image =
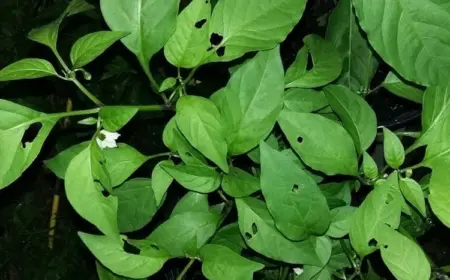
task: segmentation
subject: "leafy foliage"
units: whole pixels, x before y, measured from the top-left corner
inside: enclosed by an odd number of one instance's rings
[[[62,68],[60,73],[50,61],[37,58],[25,58],[0,69],[0,81],[56,77],[77,87],[96,107],[86,110],[74,110],[69,102],[65,112],[46,114],[0,99],[0,189],[10,186],[36,159],[52,129],[60,121],[64,130],[72,117],[79,117],[89,139],[73,145],[43,163],[64,183],[68,201],[77,213],[96,228],[95,234],[79,232],[80,238],[97,260],[99,279],[143,279],[157,274],[169,259],[188,258],[190,262],[176,279],[182,279],[195,261],[200,261],[203,275],[209,279],[253,279],[254,274],[268,275],[278,268],[285,279],[315,280],[346,279],[379,279],[366,256],[380,249],[381,259],[396,279],[429,279],[432,271],[428,258],[416,241],[417,232],[411,233],[411,228],[434,216],[450,227],[448,167],[450,163],[450,121],[448,75],[450,39],[448,33],[450,7],[444,0],[391,1],[341,0],[329,17],[326,35],[307,33],[292,65],[286,67],[280,45],[303,16],[306,0],[231,0],[182,2],[182,12],[178,0],[100,1],[102,15],[112,31],[98,31],[79,37],[70,49],[70,67],[58,52],[58,32],[64,18],[94,9],[84,0],[73,0],[56,20],[29,32],[29,38],[50,48]],[[131,105],[102,102],[76,75],[79,71],[87,81],[93,76],[83,68],[93,62],[118,40],[136,56],[152,90],[164,103],[146,105],[134,100]],[[423,104],[422,132],[399,131],[378,125],[376,115],[367,96],[384,87],[395,95]],[[119,136],[129,129],[128,123],[148,120],[137,112],[170,116],[161,137],[167,152],[146,155],[126,143],[116,143]],[[196,86],[202,82],[194,79],[197,69],[207,63],[231,61],[246,55],[241,64],[233,65],[229,81],[204,94]],[[383,82],[372,88],[376,71],[383,62],[392,67]],[[413,165],[408,155],[421,146],[427,146],[423,160]],[[176,75],[154,65],[152,59],[164,59],[177,68]],[[420,167],[432,169],[427,183],[412,171]],[[156,140],[153,132],[144,141],[150,152]],[[402,135],[418,137],[410,147]],[[382,142],[384,158],[377,154],[376,142]],[[139,92],[144,88],[133,84],[133,90]],[[302,273],[295,275],[301,265]]]

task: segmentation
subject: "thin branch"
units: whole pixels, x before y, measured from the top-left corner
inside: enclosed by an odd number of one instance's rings
[[[194,263],[196,259],[194,258],[192,258],[184,268],[182,272],[180,273],[176,279],[177,280],[181,280],[183,279],[185,275]]]

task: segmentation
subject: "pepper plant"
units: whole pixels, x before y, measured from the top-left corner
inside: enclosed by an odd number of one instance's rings
[[[410,223],[425,223],[435,217],[450,227],[450,178],[446,172],[450,167],[450,97],[448,83],[450,64],[450,2],[431,0],[403,1],[341,0],[329,17],[326,35],[310,34],[303,38],[304,45],[291,65],[283,65],[279,46],[302,17],[307,0],[193,0],[179,12],[179,0],[100,0],[101,11],[110,31],[98,31],[79,38],[73,45],[68,60],[60,56],[57,45],[59,27],[63,20],[94,8],[83,0],[73,0],[57,20],[29,32],[29,38],[50,48],[59,62],[60,71],[48,61],[37,58],[22,59],[0,70],[0,81],[55,77],[73,84],[93,102],[92,109],[46,114],[0,99],[0,189],[11,185],[35,160],[55,124],[62,118],[78,117],[80,124],[95,126],[91,140],[71,147],[44,163],[56,176],[64,180],[67,198],[77,213],[99,230],[95,233],[79,232],[80,238],[96,258],[99,279],[146,278],[156,274],[170,258],[190,259],[177,279],[182,279],[194,262],[200,262],[204,276],[209,279],[252,279],[255,272],[280,269],[280,279],[378,279],[367,256],[380,250],[382,260],[396,279],[431,279],[439,270],[416,241],[417,234]],[[161,96],[161,104],[141,105],[106,105],[83,85],[83,80],[93,78],[84,68],[118,40],[134,54],[149,82],[149,90]],[[365,98],[382,87],[423,106],[421,131],[394,131],[377,125],[377,116]],[[164,128],[163,138],[167,153],[145,155],[125,143],[116,143],[120,131],[137,113],[162,111],[173,116]],[[227,85],[209,96],[198,96],[192,83],[196,70],[206,64],[232,61],[246,55],[248,59],[230,70],[231,76]],[[128,238],[129,234],[146,226],[166,201],[168,188],[186,188],[186,194],[176,205],[169,216],[144,239]],[[151,58],[162,50],[168,63],[178,68],[178,76],[159,81],[152,75]],[[381,62],[391,66],[391,72],[383,83],[374,86],[372,80]],[[147,178],[129,178],[148,160],[159,161]],[[383,144],[384,160],[374,160],[375,139]],[[423,146],[426,151],[422,159],[413,163],[408,156]],[[25,131],[37,125],[39,133],[32,139],[24,140]],[[221,196],[223,203],[209,205],[209,195]],[[426,167],[425,178],[418,178],[415,169]]]

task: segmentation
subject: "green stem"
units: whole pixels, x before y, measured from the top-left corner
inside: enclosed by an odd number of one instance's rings
[[[184,268],[182,272],[180,273],[176,279],[177,280],[182,280],[195,261],[195,258],[192,258]]]
[[[230,202],[225,195],[222,190],[218,190],[218,193],[219,195],[225,203],[229,205],[230,203]]]
[[[150,84],[154,92],[155,91],[157,94],[159,91],[159,86],[153,76],[150,70],[150,68],[147,62],[145,62],[143,58],[139,58],[139,61],[144,72],[148,78],[150,82]]]
[[[182,81],[182,84],[187,85],[193,78],[195,74],[199,67],[198,65],[197,67],[193,68],[189,74],[187,78]]]
[[[395,135],[400,136],[405,136],[415,138],[419,138],[420,136],[420,132],[415,132],[406,131],[402,132],[394,132]],[[378,136],[383,136],[383,133],[377,133]]]
[[[423,163],[421,161],[420,163],[413,165],[409,167],[405,168],[401,170],[400,171],[400,172],[404,172],[409,169],[417,169],[423,167]]]
[[[123,106],[126,107],[134,107],[138,109],[140,111],[148,112],[155,111],[163,111],[167,110],[167,107],[164,105],[146,105],[134,106],[130,105],[132,106]]]
[[[79,89],[92,101],[97,105],[101,107],[105,105],[96,97],[86,88],[75,78],[72,80]]]
[[[165,152],[163,153],[155,154],[147,157],[147,160],[149,160],[161,157],[170,157],[174,154],[171,152]]]
[[[63,68],[64,70],[67,74],[71,71],[70,69],[64,61],[57,50],[52,48],[52,50],[57,59]]]

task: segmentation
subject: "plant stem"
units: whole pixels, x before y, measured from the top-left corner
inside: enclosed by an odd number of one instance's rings
[[[87,89],[75,78],[72,80],[79,89],[92,101],[97,105],[101,107],[105,105],[96,97]]]
[[[59,113],[49,114],[37,119],[41,119],[44,120],[50,118],[61,118],[75,116],[89,115],[98,113],[100,110],[100,108],[96,108],[92,109],[83,110],[66,112]]]
[[[423,163],[421,161],[420,163],[413,165],[409,167],[405,168],[401,170],[400,171],[400,172],[404,172],[409,169],[417,169],[423,167]]]
[[[402,132],[394,132],[395,135],[400,136],[405,136],[415,138],[419,138],[420,136],[420,132],[413,132],[406,131]],[[377,133],[378,136],[383,136],[383,133]]]
[[[173,153],[171,152],[166,152],[164,153],[160,153],[152,155],[147,157],[147,160],[149,160],[161,157],[167,157],[165,156],[169,157],[173,155]]]
[[[226,197],[222,190],[218,190],[218,193],[219,195],[226,204],[230,204],[230,202]]]
[[[154,92],[155,91],[157,94],[159,91],[159,86],[153,76],[150,69],[149,65],[143,58],[139,57],[139,61],[144,72],[148,78],[150,82],[150,84]]]
[[[123,106],[126,107],[134,107],[138,109],[140,111],[145,111],[149,112],[154,111],[162,111],[167,110],[167,107],[164,105],[144,105],[134,106],[130,105],[132,106]]]
[[[57,50],[52,48],[52,50],[57,59],[63,68],[64,70],[67,74],[71,71],[70,69],[64,61]]]
[[[181,273],[180,273],[176,279],[177,280],[182,280],[195,261],[195,258],[192,258],[184,268]]]
[[[199,67],[198,65],[197,67],[193,68],[189,74],[187,78],[182,81],[182,84],[187,85],[193,78],[195,74]]]

